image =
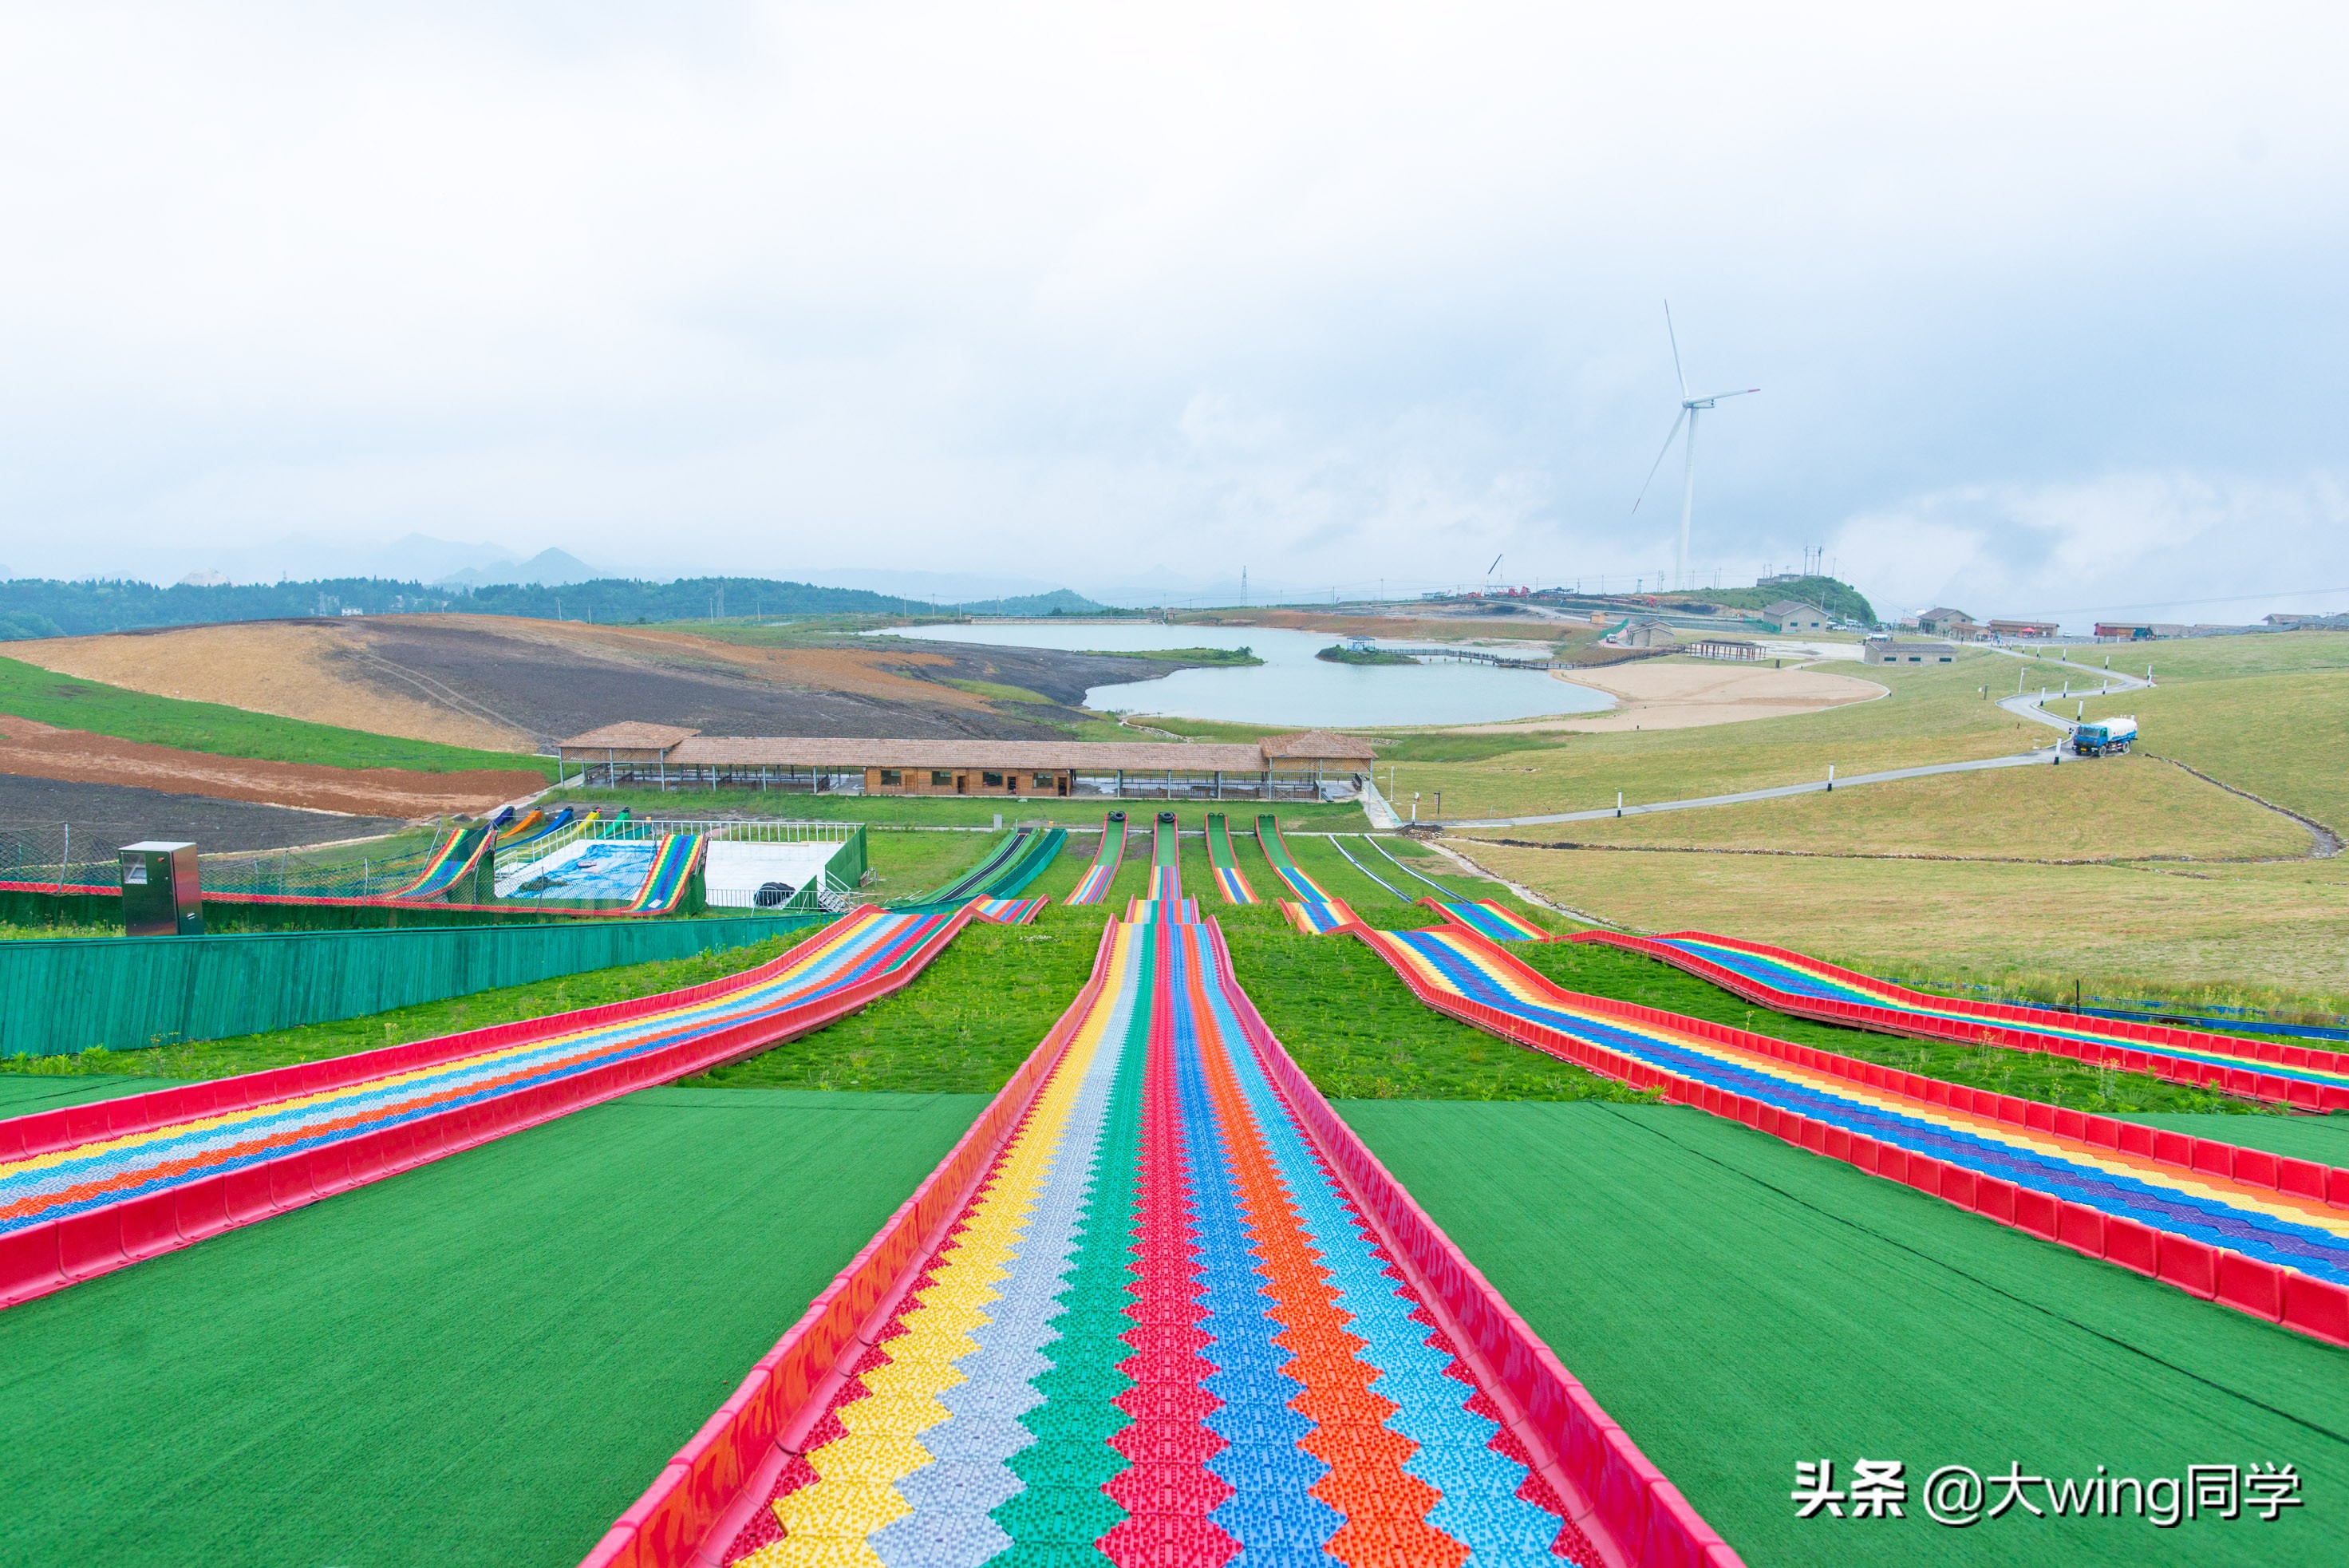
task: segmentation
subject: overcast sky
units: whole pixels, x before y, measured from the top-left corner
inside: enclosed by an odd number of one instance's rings
[[[496,5],[12,6],[0,15],[0,562],[20,573],[176,572],[295,535],[376,545],[412,532],[530,553],[552,544],[640,573],[922,567],[1186,592],[1248,570],[1257,590],[1475,581],[1500,551],[1506,579],[1624,582],[1671,564],[1678,459],[1630,514],[1678,400],[1661,302],[1670,296],[1694,389],[1763,387],[1705,417],[1692,562],[1734,583],[1816,543],[1887,610],[1946,601],[1984,616],[2161,606],[2162,618],[2218,619],[2349,600],[2348,372],[2349,7],[2334,5],[1557,6]]]

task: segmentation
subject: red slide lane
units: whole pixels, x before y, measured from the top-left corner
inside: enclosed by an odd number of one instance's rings
[[[698,1568],[719,1561],[706,1548],[721,1551],[770,1492],[784,1467],[919,1276],[918,1262],[936,1251],[1003,1145],[1020,1122],[1100,995],[1114,931],[1105,923],[1091,977],[1061,1017],[934,1171],[808,1308],[583,1561],[582,1568]]]
[[[1620,1561],[1660,1568],[1733,1568],[1743,1561],[1523,1320],[1336,1112],[1274,1036],[1234,974],[1228,951],[1220,940],[1215,944],[1220,980],[1244,1030],[1274,1085],[1407,1275],[1486,1387],[1496,1392],[1507,1425],[1562,1497],[1587,1499]]]
[[[2029,1190],[1737,1094],[1698,1084],[1610,1050],[1475,1002],[1436,992],[1372,942],[1416,997],[1431,1007],[1506,1039],[1708,1112],[1739,1121],[1808,1150],[1909,1185],[1997,1221],[2329,1343],[2349,1346],[2349,1290],[2294,1271],[2168,1234],[2081,1204]],[[1631,1023],[1663,1025],[1905,1097],[2096,1145],[2170,1166],[2349,1208],[2349,1171],[1929,1078],[1657,1009],[1575,993],[1576,1005]],[[1553,984],[1495,947],[1493,956],[1544,984]]]
[[[942,925],[901,967],[828,993],[809,1008],[786,1010],[576,1076],[0,1237],[0,1308],[13,1305],[424,1164],[633,1091],[703,1072],[826,1025],[913,981],[970,919],[968,906]],[[332,1059],[51,1111],[0,1123],[0,1158],[17,1158],[433,1064],[491,1049],[681,1007],[741,986],[802,955],[788,952],[759,969],[675,992]]]
[[[1654,958],[1773,1010],[1886,1033],[2053,1054],[2324,1114],[2349,1107],[2349,1090],[2118,1045],[2107,1047],[2045,1032],[2046,1016],[2030,1009],[1938,996],[1891,984],[1780,948],[1692,931],[1668,934],[1727,943],[1767,958],[1808,966],[1841,981],[1866,983],[1920,1009],[1960,1007],[1983,1021],[1973,1023],[1785,992],[1660,940],[1612,932],[1585,930],[1564,940],[1601,943]],[[2189,1051],[2217,1049],[2286,1065],[2349,1071],[2349,1057],[2332,1052],[2123,1021],[2096,1019],[2096,1030],[2151,1046]]]

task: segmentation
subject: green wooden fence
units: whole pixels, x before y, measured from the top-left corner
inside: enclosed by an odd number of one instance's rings
[[[193,937],[36,939],[0,941],[0,1055],[66,1054],[98,1045],[129,1049],[180,1041],[223,1038],[340,1019],[607,967],[676,958],[745,945],[823,922],[823,915],[792,914],[653,920],[447,926],[371,930],[279,932]]]

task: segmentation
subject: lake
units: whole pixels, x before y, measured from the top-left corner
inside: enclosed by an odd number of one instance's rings
[[[1329,634],[1252,627],[1068,624],[1044,622],[902,628],[881,635],[970,644],[1119,652],[1199,647],[1247,648],[1266,662],[1258,667],[1185,669],[1160,680],[1093,687],[1087,691],[1086,705],[1103,711],[1134,712],[1261,725],[1370,727],[1474,723],[1603,711],[1614,705],[1609,695],[1537,672],[1459,663],[1358,667],[1321,661],[1313,655],[1339,639]]]

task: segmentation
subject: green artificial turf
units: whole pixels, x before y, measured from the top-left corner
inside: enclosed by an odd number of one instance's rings
[[[1966,1085],[2096,1113],[2185,1112],[2240,1116],[2275,1113],[2274,1107],[2147,1075],[2097,1067],[2056,1054],[1901,1037],[1839,1027],[1764,1009],[1661,961],[1596,943],[1516,943],[1508,950],[1566,989],[1670,1011]]]
[[[0,1563],[151,1565],[567,1568],[580,1559],[960,1136],[984,1101],[975,1097],[659,1090],[630,1096],[0,1314],[0,1428],[10,1436]]]
[[[50,671],[18,660],[0,658],[0,711],[43,723],[149,743],[222,755],[349,768],[395,768],[443,773],[486,769],[531,772],[552,778],[558,765],[553,758],[463,748],[309,722],[218,704],[155,696]]]
[[[29,1115],[67,1106],[151,1092],[171,1086],[176,1080],[160,1080],[152,1075],[88,1074],[71,1076],[0,1075],[0,1118]]]
[[[1689,1107],[1598,1104],[1498,1106],[1380,1101],[1338,1106],[1385,1164],[1711,1523],[1753,1564],[2257,1564],[2342,1563],[2349,1481],[2349,1355]],[[1924,1478],[1942,1464],[2066,1477],[2183,1475],[2189,1464],[2295,1463],[2306,1504],[2274,1522],[2200,1519],[2165,1532],[2138,1518],[2029,1518],[2019,1511],[1962,1530],[1935,1525],[1915,1503]],[[1912,1501],[1903,1520],[1797,1519],[1791,1497],[1796,1460],[1834,1459],[1843,1480],[1857,1457],[1906,1462]]]

